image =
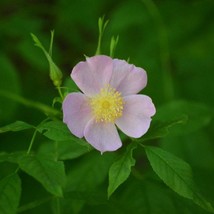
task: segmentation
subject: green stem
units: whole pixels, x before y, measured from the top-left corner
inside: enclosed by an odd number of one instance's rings
[[[52,115],[57,116],[55,115],[60,115],[60,112],[57,110],[53,108],[49,107],[49,106],[42,103],[30,100],[27,99],[20,96],[7,91],[1,90],[0,91],[0,96],[1,96],[5,97],[9,99],[17,102],[28,107],[34,108],[41,111],[46,114],[48,115]]]
[[[34,143],[37,132],[37,130],[35,130],[32,137],[30,144],[27,151],[27,156],[29,154],[32,148],[33,144]]]
[[[142,0],[145,5],[147,8],[147,9],[153,18],[158,30],[159,38],[160,56],[161,66],[163,74],[163,84],[164,90],[165,100],[168,101],[172,100],[174,97],[174,88],[172,78],[170,63],[170,57],[169,46],[167,30],[162,17],[157,6],[156,6],[152,0]]]
[[[57,87],[57,89],[62,100],[64,99],[64,97],[61,90],[61,87]]]
[[[57,198],[55,198],[55,202],[56,202],[54,207],[55,211],[56,214],[60,214],[61,212],[60,200],[57,196]]]
[[[104,16],[101,18],[99,18],[98,23],[99,32],[98,43],[97,48],[95,54],[96,55],[100,55],[101,53],[101,44],[103,35],[106,27],[108,23],[108,19],[107,21],[104,20]]]
[[[29,155],[32,148],[33,144],[34,143],[37,131],[37,128],[34,132],[32,137],[27,151],[26,154]],[[15,171],[15,173],[19,173],[18,172],[20,168],[19,165]]]
[[[100,55],[101,53],[101,43],[102,37],[102,33],[100,33],[99,36],[98,40],[98,44],[97,49],[95,55]]]
[[[32,148],[33,144],[35,140],[36,135],[38,131],[38,130],[37,128],[34,132],[32,137],[27,151],[27,156],[29,154]],[[48,118],[44,119],[37,127],[38,127],[42,124],[46,122],[46,121],[50,119]]]

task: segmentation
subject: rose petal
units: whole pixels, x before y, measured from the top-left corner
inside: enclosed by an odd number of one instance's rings
[[[147,82],[147,75],[144,69],[137,67],[136,67],[133,65],[129,64],[124,60],[113,59],[113,70],[112,77],[110,82],[111,86],[117,90],[117,91],[121,92],[123,96],[134,94],[138,93],[140,91],[146,86]]]
[[[154,115],[156,111],[153,103],[150,97],[143,95],[129,95],[131,96],[124,97],[124,106],[123,113],[122,117],[118,118],[116,121],[116,125],[126,134],[131,137],[138,138],[145,134],[149,128],[151,120],[151,118],[150,117]]]
[[[99,55],[101,56],[95,56],[90,58],[86,58],[86,60],[87,61],[78,63],[73,69],[71,74],[71,78],[74,80],[77,85],[87,96],[91,96],[95,94],[99,93],[100,89],[104,87],[105,85],[109,84],[110,80],[112,74],[113,62],[111,58],[107,56]]]
[[[91,145],[102,153],[108,151],[114,151],[121,147],[122,145],[120,138],[115,125],[112,123],[99,123],[92,119],[87,125],[84,132],[84,135],[86,139]]]
[[[63,102],[62,108],[63,110],[63,122],[66,123],[70,131],[76,136],[80,138],[82,138],[84,134],[84,130],[86,125],[88,122],[92,117],[91,110],[88,101],[88,99],[84,94],[80,93],[71,93],[69,94],[68,94]]]

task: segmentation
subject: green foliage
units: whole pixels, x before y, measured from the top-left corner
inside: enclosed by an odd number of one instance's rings
[[[182,213],[184,213],[184,208],[179,208],[175,202],[179,200],[175,199],[174,195],[155,180],[150,179],[150,181],[146,180],[148,181],[142,182],[141,180],[137,180],[133,178],[129,180],[128,185],[125,185],[120,195],[115,199],[118,200],[118,206],[124,207],[124,213],[134,213],[139,214],[143,213],[168,214],[179,214],[182,209]]]
[[[191,167],[187,163],[171,154],[159,148],[152,147],[150,146],[146,146],[145,149],[148,158],[153,169],[162,180],[171,188],[180,195],[189,199],[191,199],[197,204],[208,211],[214,213],[214,210],[211,204],[204,199],[198,192],[195,187],[192,176],[192,172]]]
[[[109,54],[113,59],[115,51],[115,50],[119,41],[119,36],[115,37],[117,38],[113,37],[111,38],[110,49],[110,54]]]
[[[14,163],[18,164],[18,162],[21,157],[25,155],[25,153],[23,152],[19,152],[9,153],[3,152],[1,153],[0,154],[0,162],[7,162]]]
[[[193,102],[182,100],[177,100],[172,102],[171,102],[162,106],[158,109],[158,113],[156,119],[161,121],[168,120],[172,118],[174,119],[175,118],[182,115],[187,117],[186,122],[184,125],[176,127],[176,129],[171,131],[173,135],[182,135],[190,133],[197,131],[202,128],[209,124],[211,120],[213,117],[213,113],[211,109],[207,106],[201,103]]]
[[[135,160],[132,155],[133,151],[137,147],[135,143],[133,143],[128,146],[124,154],[121,155],[121,157],[119,157],[117,161],[114,162],[109,171],[109,180],[108,193],[108,197],[110,197],[113,193],[129,176],[131,172],[131,167],[135,165]]]
[[[213,56],[214,35],[213,24],[213,2],[209,0],[188,1],[154,0],[131,1],[97,0],[92,1],[66,0],[47,1],[34,3],[21,1],[17,5],[11,0],[3,0],[0,4],[0,43],[1,49],[0,60],[0,214],[31,213],[82,214],[86,213],[119,214],[133,213],[170,214],[204,214],[213,213],[214,197],[213,181],[214,177],[213,120],[213,69],[214,65]],[[124,147],[115,152],[101,154],[93,149],[85,140],[73,136],[62,121],[61,104],[67,93],[80,91],[69,75],[73,66],[87,56],[93,56],[97,44],[96,54],[106,54],[121,59],[131,58],[129,62],[146,69],[148,76],[148,85],[141,93],[149,95],[154,101],[157,111],[152,120],[150,128],[142,138],[131,139],[121,134]],[[104,14],[104,16],[98,20],[98,44],[97,41],[97,18]],[[53,47],[55,60],[62,66],[58,67],[52,57]],[[50,77],[59,92],[49,82]],[[49,33],[51,29],[55,29],[56,34],[54,42],[54,31]],[[47,60],[49,64],[49,77],[47,73]],[[32,43],[32,37],[35,44],[39,49],[35,48]],[[62,82],[62,72],[66,80]],[[45,56],[41,55],[41,49]]]
[[[0,213],[3,214],[13,214],[17,213],[17,208],[19,204],[21,193],[21,181],[19,177],[16,173],[14,173],[0,180]]]
[[[75,138],[73,139],[72,137],[72,139],[65,141],[56,142],[55,144],[51,142],[52,143],[49,143],[43,144],[38,152],[41,154],[48,154],[48,153],[54,157],[57,156],[57,159],[62,160],[67,160],[74,159],[83,155],[91,151],[92,149],[92,147],[87,143],[83,140],[79,140]]]
[[[50,77],[53,82],[53,83],[56,87],[60,87],[62,82],[62,73],[61,71],[55,63],[53,62],[52,57],[52,46],[54,34],[54,31],[52,31],[51,34],[51,40],[50,44],[49,53],[46,51],[42,44],[39,40],[35,35],[31,33],[32,38],[35,43],[35,45],[41,49],[45,55],[48,61],[49,65],[50,73],[49,72]]]
[[[0,127],[0,133],[2,133],[6,132],[11,131],[15,132],[24,130],[28,129],[33,128],[33,126],[25,122],[21,121],[17,121],[13,123],[5,126],[4,127]]]
[[[104,154],[101,156],[98,152],[89,154],[81,159],[78,163],[72,164],[72,166],[67,176],[67,182],[65,187],[65,191],[68,192],[75,191],[84,192],[93,191],[95,187],[97,187],[104,182],[107,176],[108,172],[108,170],[113,161],[115,157],[115,154]]]
[[[29,155],[27,156],[23,156],[18,162],[20,168],[28,174],[35,178],[37,180],[43,185],[46,190],[53,194],[53,195],[62,197],[63,196],[62,189],[62,185],[64,184],[65,180],[65,175],[64,166],[63,162],[59,161],[55,161],[45,156],[35,155]]]
[[[154,122],[152,122],[151,126],[148,132],[144,135],[143,139],[140,140],[151,140],[153,139],[165,137],[168,133],[169,135],[169,129],[176,125],[180,124],[184,125],[187,121],[187,116],[185,115],[181,115],[181,116],[173,120],[165,121],[164,122],[162,121],[154,120]]]
[[[48,138],[55,141],[62,141],[71,140],[73,138],[70,132],[67,127],[63,122],[59,121],[48,121],[50,122],[43,123],[37,127],[38,131]]]
[[[98,42],[97,49],[95,55],[101,55],[101,44],[103,35],[107,25],[109,21],[110,20],[105,21],[104,16],[103,17],[98,19],[98,25],[99,33]]]

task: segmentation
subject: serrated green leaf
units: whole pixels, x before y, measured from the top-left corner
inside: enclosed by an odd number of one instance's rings
[[[131,167],[135,165],[135,160],[132,155],[134,149],[137,147],[136,144],[132,143],[127,148],[124,154],[122,154],[120,158],[115,162],[114,162],[110,168],[109,173],[109,180],[108,193],[108,197],[110,197],[113,193],[129,176],[131,172]]]
[[[63,141],[57,142],[54,144],[53,142],[49,143],[42,144],[39,150],[39,154],[49,154],[54,158],[57,156],[58,161],[59,160],[63,160],[74,159],[83,155],[91,151],[92,149],[92,147],[82,139],[77,139],[75,140]]]
[[[18,175],[17,174],[13,174],[3,178],[0,182],[0,213],[3,214],[16,214],[17,209],[19,202],[21,194],[21,181]]]
[[[194,182],[192,178],[192,174],[191,167],[187,163],[173,155],[159,148],[149,146],[145,146],[145,150],[148,158],[153,169],[156,173],[164,182],[166,184],[173,190],[180,195],[186,198],[193,200],[193,202],[197,204],[207,211],[214,213],[214,210],[211,204],[204,199],[198,192],[195,186]]]
[[[55,141],[63,141],[70,140],[75,137],[73,137],[73,136],[67,127],[63,122],[59,121],[50,121],[45,123],[44,123],[40,125],[37,127],[38,131],[48,138]]]
[[[58,144],[58,152],[59,156],[57,157],[61,160],[64,160],[73,159],[81,156],[82,155],[87,153],[91,151],[92,149],[93,148],[89,144],[84,141],[80,139],[76,139],[75,141],[65,141],[61,143],[60,141]]]
[[[62,197],[63,193],[62,192],[62,185],[64,184],[65,178],[64,164],[60,161],[55,161],[47,156],[35,155],[24,155],[19,161],[19,166],[21,169],[41,183],[46,190],[56,196],[58,196]]]
[[[25,122],[21,121],[17,121],[15,122],[10,124],[2,127],[0,127],[0,133],[2,133],[6,132],[11,131],[15,132],[24,130],[32,128],[34,128],[33,126]]]

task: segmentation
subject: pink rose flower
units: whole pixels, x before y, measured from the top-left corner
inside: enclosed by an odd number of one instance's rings
[[[127,135],[134,138],[138,138],[145,134],[149,128],[152,116],[154,115],[156,111],[151,99],[151,98],[145,95],[137,94],[147,85],[147,77],[146,73],[143,69],[127,63],[125,60],[113,59],[107,56],[101,55],[87,58],[86,61],[78,63],[72,70],[71,77],[80,89],[82,92],[69,93],[63,101],[63,122],[66,123],[71,133],[80,138],[84,137],[93,147],[102,153],[108,151],[114,151],[121,147],[122,143],[117,130],[116,126]]]

